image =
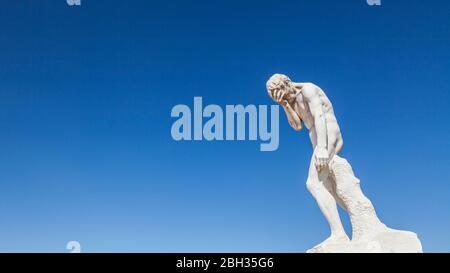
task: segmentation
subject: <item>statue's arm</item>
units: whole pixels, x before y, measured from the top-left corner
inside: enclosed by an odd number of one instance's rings
[[[322,107],[322,101],[317,90],[313,87],[306,87],[301,90],[308,103],[311,113],[313,117],[317,138],[317,147],[321,149],[327,149],[327,127],[325,118],[325,114]]]
[[[317,138],[317,144],[314,151],[315,165],[319,171],[320,170],[327,165],[329,160],[329,156],[327,146],[327,126],[325,116],[323,109],[322,102],[318,90],[314,87],[307,87],[302,89],[302,93],[303,93],[307,101],[312,115],[314,120],[314,124]]]
[[[297,113],[296,113],[291,105],[291,104],[286,101],[284,104],[282,104],[283,107],[288,119],[288,121],[290,125],[294,130],[299,131],[303,128],[302,127],[301,119]]]

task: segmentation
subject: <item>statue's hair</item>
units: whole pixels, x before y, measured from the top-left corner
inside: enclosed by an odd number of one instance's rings
[[[270,91],[277,89],[283,89],[292,82],[286,75],[282,74],[275,74],[267,81],[266,86],[269,92]]]

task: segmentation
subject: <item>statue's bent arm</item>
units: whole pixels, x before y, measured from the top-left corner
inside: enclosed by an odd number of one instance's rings
[[[297,113],[294,110],[289,102],[287,102],[283,107],[285,111],[290,125],[294,130],[299,131],[302,129],[301,119]]]

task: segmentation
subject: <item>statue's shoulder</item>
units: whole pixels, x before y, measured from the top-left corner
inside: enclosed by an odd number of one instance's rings
[[[312,98],[318,95],[318,89],[317,85],[307,82],[309,83],[302,83],[301,93],[302,93],[304,97],[308,98]]]

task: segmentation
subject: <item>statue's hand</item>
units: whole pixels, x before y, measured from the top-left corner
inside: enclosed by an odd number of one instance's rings
[[[327,149],[322,147],[316,147],[314,152],[315,160],[315,165],[318,170],[321,170],[323,167],[327,166],[329,159],[329,157]]]
[[[284,98],[286,94],[286,91],[284,90],[277,90],[273,92],[268,92],[270,97],[276,102],[282,105],[288,104],[287,103],[287,102]]]

